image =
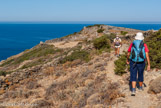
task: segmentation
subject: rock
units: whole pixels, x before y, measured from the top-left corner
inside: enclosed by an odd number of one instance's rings
[[[161,100],[161,93],[157,95],[158,100]]]
[[[98,70],[103,71],[105,70],[104,65],[103,67],[99,67],[101,68]]]
[[[161,93],[161,76],[157,78],[150,83],[150,87],[149,88],[148,93],[153,93],[158,94],[156,93]]]
[[[40,40],[40,44],[43,44],[42,40],[41,42]]]
[[[71,67],[79,65],[83,62],[79,59],[76,60],[75,59],[72,63],[71,61],[71,66],[73,66]]]
[[[110,53],[104,53],[101,55],[105,58],[106,58],[110,57]]]
[[[159,102],[157,106],[154,108],[161,108],[161,102]]]
[[[32,103],[30,103],[34,106],[31,108],[41,108],[39,107],[43,108],[41,107],[48,108],[52,108],[53,103],[52,105],[52,103],[47,101],[43,99],[39,100],[41,99],[37,100]]]
[[[88,79],[85,81],[85,86],[89,86],[89,87],[93,85],[94,84],[94,80]]]
[[[101,63],[103,62],[100,62],[94,65],[95,70],[96,69],[104,66],[105,65]]]
[[[92,105],[99,104],[100,102],[100,94],[98,93],[96,93],[92,95],[87,99],[87,104]]]
[[[0,95],[4,94],[5,92],[5,90],[1,89],[0,90]]]
[[[87,65],[92,65],[93,63],[93,61],[91,61],[87,63],[89,64]]]

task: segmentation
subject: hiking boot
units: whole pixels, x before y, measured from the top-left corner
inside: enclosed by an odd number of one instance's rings
[[[139,88],[140,91],[143,91],[143,87],[141,85]]]
[[[136,89],[134,88],[132,88],[131,96],[135,96],[136,93]]]
[[[121,55],[117,54],[116,57],[119,57]]]

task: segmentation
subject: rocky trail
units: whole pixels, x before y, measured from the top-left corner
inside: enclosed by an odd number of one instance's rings
[[[50,43],[46,43],[49,45],[53,45],[58,48],[62,48],[62,49],[75,47],[79,42],[79,41],[68,42],[62,41],[63,42]]]
[[[124,90],[126,101],[123,103],[121,103],[117,106],[121,106],[119,107],[117,108],[121,108],[120,107],[123,108],[156,108],[153,106],[156,106],[158,100],[155,95],[151,94],[148,93],[149,85],[150,81],[151,81],[149,77],[150,77],[151,73],[155,74],[151,71],[150,75],[147,71],[145,71],[144,80],[145,78],[144,83],[147,86],[143,86],[144,88],[144,90],[142,91],[138,91],[140,90],[136,89],[136,96],[131,96],[131,93],[129,89],[129,85],[125,84],[122,89]],[[159,76],[159,73],[155,73],[158,74]]]

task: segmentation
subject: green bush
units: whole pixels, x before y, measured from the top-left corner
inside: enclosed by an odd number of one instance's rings
[[[6,76],[6,72],[4,71],[0,71],[0,76]]]
[[[76,50],[78,51],[74,51],[71,55],[65,57],[61,60],[60,61],[61,65],[62,64],[68,61],[73,61],[77,59],[81,59],[80,60],[88,62],[90,60],[89,53],[87,51],[83,50]]]
[[[116,34],[112,33],[110,34],[105,34],[104,36],[108,38],[109,39],[112,44],[114,40],[114,39],[116,36]]]
[[[149,55],[151,64],[151,68],[156,68],[161,69],[161,29],[157,32],[152,34],[148,37],[145,39],[145,43],[146,43],[149,49]]]
[[[110,40],[105,36],[100,36],[102,37],[97,38],[93,41],[94,45],[94,46],[97,50],[101,50],[110,49],[111,45],[110,44]]]
[[[121,31],[121,35],[125,35],[124,36],[129,32],[123,31]]]
[[[87,26],[87,28],[96,26],[99,27],[104,24],[94,24],[96,25],[91,25]]]
[[[115,66],[115,70],[114,68],[115,74],[120,75],[124,75],[122,74],[126,73],[126,69],[129,67],[126,65],[126,55],[128,54],[124,53],[126,54],[121,55],[118,60],[117,60],[114,62]]]
[[[15,59],[11,59],[4,62],[4,63],[0,65],[1,66],[6,66],[4,65],[11,64],[14,60]]]
[[[104,29],[100,28],[102,29],[98,29],[97,32],[99,33],[103,33]]]

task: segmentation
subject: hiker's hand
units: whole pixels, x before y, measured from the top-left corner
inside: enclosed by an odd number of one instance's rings
[[[147,71],[150,71],[150,65],[147,66]]]
[[[128,60],[126,62],[129,66],[129,60]]]

